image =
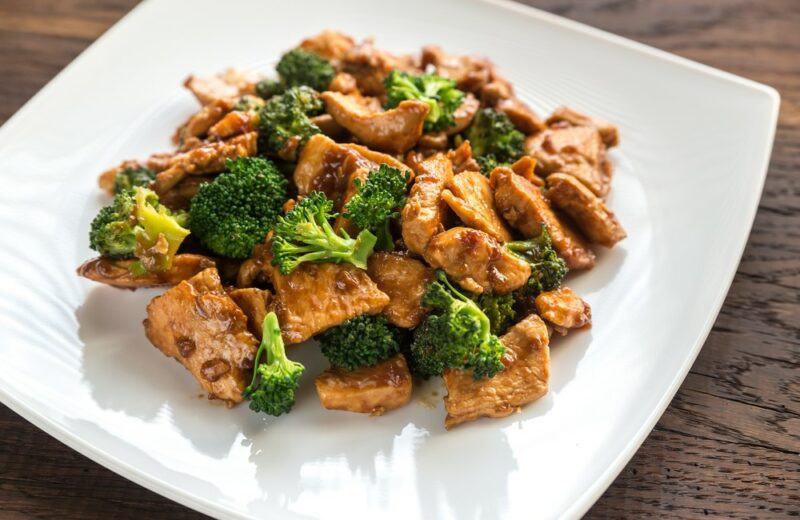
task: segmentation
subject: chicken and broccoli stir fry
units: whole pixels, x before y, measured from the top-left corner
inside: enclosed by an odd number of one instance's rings
[[[410,402],[414,381],[443,377],[447,428],[479,417],[503,417],[546,394],[549,385],[549,339],[591,325],[591,307],[564,283],[568,272],[592,269],[597,246],[612,247],[627,235],[605,202],[614,170],[606,152],[620,141],[615,126],[565,107],[543,120],[515,95],[513,87],[487,59],[451,55],[432,45],[415,54],[395,55],[337,32],[327,31],[305,40],[281,57],[273,74],[263,76],[233,70],[211,77],[189,77],[185,84],[202,106],[173,135],[175,150],[125,162],[101,174],[98,184],[113,198],[90,223],[89,246],[100,255],[77,268],[80,276],[119,288],[169,287],[148,305],[144,331],[154,346],[186,367],[210,396],[232,406],[246,400],[253,411],[276,416],[291,412],[298,387],[313,376],[320,402],[325,408],[380,415]],[[294,348],[319,348],[331,366],[321,374],[309,374],[292,356]],[[318,345],[294,346],[313,338]]]

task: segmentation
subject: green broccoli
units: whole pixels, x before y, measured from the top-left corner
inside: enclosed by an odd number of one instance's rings
[[[474,157],[486,157],[487,164],[493,164],[511,162],[519,158],[524,153],[524,134],[517,130],[506,114],[489,108],[479,110],[466,132],[465,136],[470,142]]]
[[[255,91],[256,95],[264,99],[268,99],[278,95],[285,91],[286,88],[282,81],[274,79],[264,79],[257,82],[255,86]]]
[[[259,97],[247,94],[245,94],[236,101],[233,106],[233,110],[245,112],[257,112],[265,105],[265,101]]]
[[[332,366],[348,370],[354,370],[361,367],[372,366],[388,358],[399,350],[399,343],[396,329],[389,324],[384,316],[362,315],[349,320],[334,328],[328,330],[318,337],[322,351]]]
[[[425,131],[434,132],[444,130],[451,126],[455,125],[453,114],[463,101],[465,95],[462,91],[457,89],[455,81],[434,74],[412,75],[398,70],[394,70],[383,80],[387,95],[386,108],[391,108],[395,107],[405,100],[418,100],[427,103],[430,107],[424,126]]]
[[[241,157],[227,160],[226,166],[227,172],[219,175],[211,182],[202,184],[190,203],[189,218],[190,227],[204,245],[221,256],[240,259],[249,257],[254,246],[263,241],[267,233],[275,224],[287,197],[288,182],[272,162],[263,158]]]
[[[408,174],[398,169],[382,164],[379,169],[370,173],[364,183],[359,178],[355,180],[357,192],[345,205],[344,216],[351,220],[359,229],[367,229],[375,233],[378,238],[377,247],[382,250],[394,250],[394,243],[390,229],[390,221],[399,215],[398,209],[402,207],[405,203],[408,178]]]
[[[514,308],[515,299],[512,294],[507,294],[501,295],[497,294],[483,293],[475,298],[476,303],[487,316],[491,324],[491,333],[497,335],[502,334],[513,321],[517,314]]]
[[[139,259],[130,268],[133,273],[139,275],[149,272],[165,271],[169,269],[173,258],[182,242],[191,232],[185,228],[187,216],[184,212],[173,212],[159,203],[159,199],[156,193],[146,188],[137,187],[117,194],[112,204],[100,210],[90,226],[90,247],[104,256],[115,258],[135,258]]]
[[[509,166],[509,163],[505,162],[499,162],[494,155],[490,154],[485,156],[479,156],[475,158],[480,168],[481,173],[488,177],[491,173],[494,168],[501,166]]]
[[[124,191],[131,190],[137,186],[148,187],[155,178],[156,174],[155,172],[143,166],[136,167],[127,167],[117,173],[114,183],[114,194],[118,194]]]
[[[546,226],[542,225],[541,231],[538,237],[522,241],[514,241],[504,244],[508,249],[522,257],[530,264],[532,273],[525,286],[517,291],[518,296],[535,296],[542,292],[554,290],[560,286],[568,271],[564,260],[560,258],[554,249]]]
[[[299,384],[299,379],[305,369],[304,365],[287,359],[278,319],[274,312],[269,312],[263,320],[263,334],[261,343],[255,357],[253,377],[249,386],[243,391],[242,396],[250,401],[249,406],[251,410],[275,416],[290,412],[295,402],[295,393]],[[261,362],[264,355],[266,359]]]
[[[318,115],[323,111],[324,105],[317,92],[307,86],[289,88],[282,94],[269,99],[259,113],[259,129],[261,140],[259,147],[265,148],[264,152],[271,155],[275,155],[287,161],[296,161],[300,151],[310,137],[320,132],[319,127],[311,121],[310,116]]]
[[[307,86],[317,91],[323,91],[327,89],[335,75],[335,70],[328,60],[314,53],[301,49],[293,49],[283,55],[276,67],[282,83],[288,87]]]
[[[505,348],[496,336],[491,333],[491,323],[487,316],[474,301],[456,290],[449,281],[443,271],[438,271],[435,279],[429,286],[423,300],[423,305],[432,309],[431,313],[415,331],[410,351],[411,365],[415,372],[424,377],[442,375],[446,369],[451,368],[464,370],[471,369],[474,378],[491,377],[504,368],[501,361]]]
[[[366,269],[368,257],[372,254],[376,241],[376,236],[367,230],[362,230],[354,240],[342,229],[338,235],[328,221],[337,215],[332,213],[333,203],[321,192],[313,192],[298,203],[284,216],[278,219],[272,244],[273,264],[279,267],[280,273],[289,274],[303,262],[348,262],[362,269]]]

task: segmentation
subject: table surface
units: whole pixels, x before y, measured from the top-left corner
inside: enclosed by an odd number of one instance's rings
[[[800,2],[793,0],[672,0],[545,0],[526,3],[776,87],[782,96],[779,126],[764,192],[746,250],[721,313],[697,361],[667,411],[632,460],[589,513],[588,517],[664,516],[692,518],[707,515],[727,517],[772,517],[800,516],[800,198]],[[73,451],[0,405],[0,517],[5,518],[148,518],[199,518],[198,514],[130,482]],[[70,61],[136,4],[135,0],[0,0],[0,125]]]

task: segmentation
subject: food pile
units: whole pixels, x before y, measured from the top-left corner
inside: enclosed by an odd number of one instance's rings
[[[438,47],[424,47],[419,54],[394,55],[340,33],[327,30],[283,54],[271,78],[233,70],[209,78],[189,76],[185,84],[202,106],[174,133],[175,150],[125,162],[101,174],[98,184],[114,198],[91,222],[90,246],[100,255],[78,267],[80,276],[119,288],[170,287],[148,304],[145,333],[154,346],[183,364],[211,397],[233,405],[247,400],[251,410],[277,416],[292,410],[298,385],[312,376],[324,408],[379,415],[409,403],[415,379],[444,378],[447,428],[481,417],[502,417],[547,393],[550,338],[591,324],[590,306],[562,283],[568,272],[593,268],[596,246],[613,247],[626,233],[605,203],[613,173],[605,151],[619,143],[615,126],[567,108],[559,108],[543,121],[514,94],[513,86],[485,59],[447,54]],[[291,346],[312,339],[331,364],[322,374],[305,374],[305,366],[291,359]]]

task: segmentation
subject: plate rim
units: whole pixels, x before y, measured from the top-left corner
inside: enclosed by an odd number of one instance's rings
[[[711,309],[694,343],[687,353],[666,391],[625,447],[594,482],[561,515],[565,518],[581,518],[610,485],[637,451],[671,402],[689,372],[715,323],[733,280],[750,236],[763,191],[774,144],[780,106],[780,94],[774,87],[688,59],[643,43],[511,0],[470,0],[474,3],[489,5],[499,9],[509,10],[526,17],[635,51],[648,57],[738,85],[767,96],[770,108],[767,142],[752,197],[745,208],[749,224],[738,239],[738,254],[731,256],[727,277],[720,286]],[[138,485],[194,510],[216,518],[255,518],[195,494],[133,466],[105,451],[90,444],[84,439],[29,407],[23,399],[18,397],[0,379],[0,402],[38,428],[82,455]],[[57,87],[61,77],[87,59],[102,45],[109,36],[125,29],[140,10],[157,2],[157,0],[144,0],[133,8],[85,49],[17,110],[0,128],[0,142],[32,108],[38,100]]]

